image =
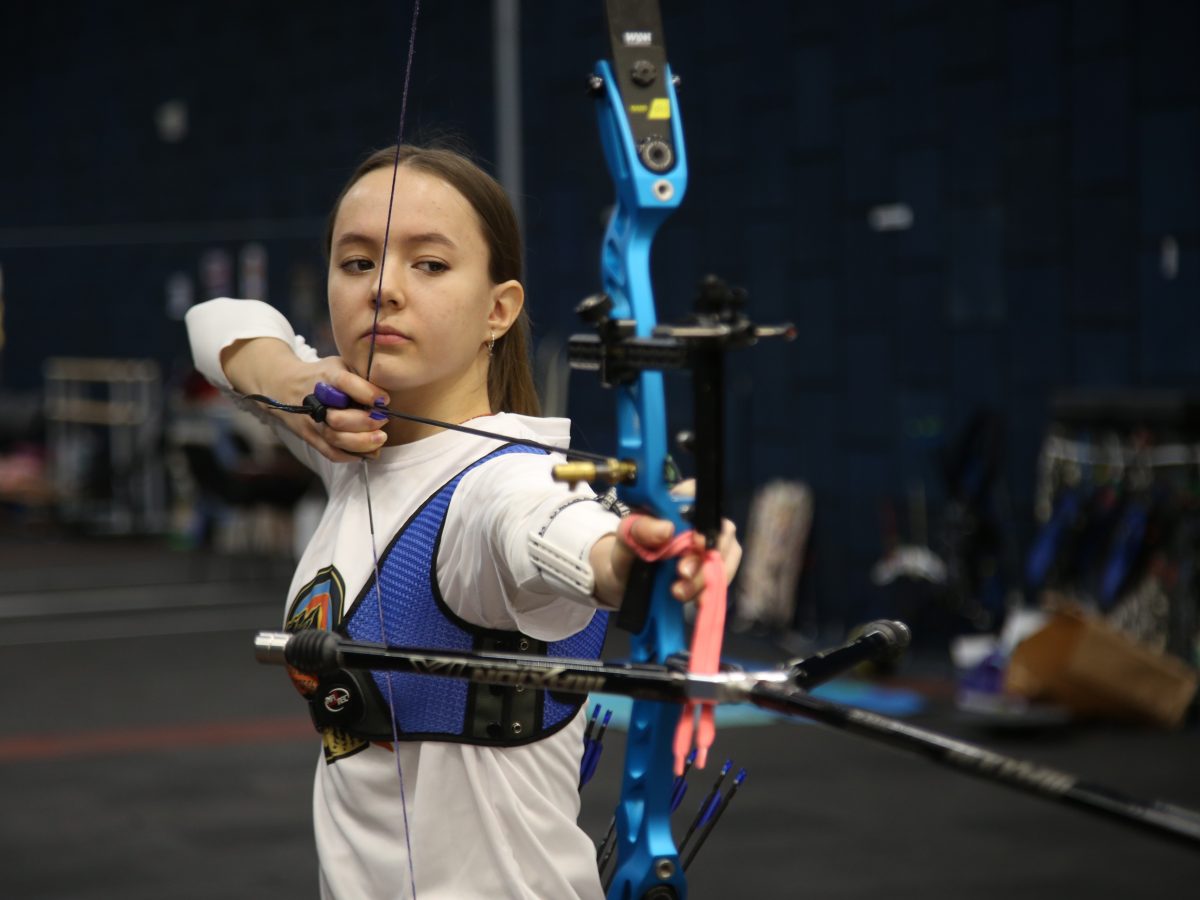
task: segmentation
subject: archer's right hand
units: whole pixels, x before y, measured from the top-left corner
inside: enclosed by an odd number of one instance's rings
[[[286,343],[274,338],[258,338],[234,342],[222,352],[221,361],[225,373],[236,390],[244,394],[258,393],[285,403],[298,405],[323,381],[347,395],[353,403],[361,404],[367,408],[328,409],[323,424],[308,416],[280,411],[272,411],[285,426],[327,459],[336,462],[354,462],[366,457],[375,458],[387,439],[384,429],[388,419],[377,414],[373,419],[370,409],[381,399],[385,406],[389,401],[387,393],[350,370],[340,357],[325,357],[310,363],[299,359]]]

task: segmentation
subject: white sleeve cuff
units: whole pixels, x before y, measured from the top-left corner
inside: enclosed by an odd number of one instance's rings
[[[552,593],[594,607],[596,603],[593,593],[594,577],[589,558],[592,547],[602,537],[615,531],[619,520],[616,515],[603,508],[590,495],[586,497],[570,497],[552,510],[542,525],[528,535],[528,551],[535,575],[520,587],[536,593]]]
[[[318,356],[314,348],[310,347],[303,337],[296,334],[288,321],[277,309],[262,301],[218,298],[195,305],[186,312],[185,319],[195,367],[212,384],[227,391],[233,390],[221,366],[220,356],[224,349],[239,340],[263,337],[277,338],[288,344],[300,359],[313,362]]]

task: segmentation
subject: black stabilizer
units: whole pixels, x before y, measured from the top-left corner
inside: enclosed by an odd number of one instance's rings
[[[848,671],[861,663],[897,658],[908,646],[911,638],[909,630],[905,624],[899,621],[879,620],[865,627],[865,633],[855,641],[804,659],[793,660],[788,663],[789,677],[795,686],[804,689],[810,689]]]
[[[319,674],[339,668],[338,652],[340,641],[339,637],[331,632],[321,629],[306,629],[294,634],[288,642],[284,654],[288,664],[303,672]]]

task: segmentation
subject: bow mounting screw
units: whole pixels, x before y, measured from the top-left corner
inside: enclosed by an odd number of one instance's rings
[[[631,78],[635,84],[642,88],[649,87],[657,78],[657,67],[650,60],[640,59],[633,64],[631,71]]]
[[[586,87],[588,95],[594,98],[598,97],[604,93],[605,87],[605,83],[603,78],[593,72],[587,77]]]
[[[644,164],[653,172],[663,172],[671,168],[674,163],[674,154],[670,144],[660,135],[655,134],[647,137],[638,145],[638,154]],[[669,199],[668,196],[661,199]],[[673,186],[671,191],[673,195]]]

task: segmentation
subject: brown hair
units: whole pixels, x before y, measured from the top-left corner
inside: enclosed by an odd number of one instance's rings
[[[396,165],[406,166],[439,178],[459,192],[476,212],[489,254],[489,277],[494,285],[510,280],[522,281],[522,241],[515,212],[502,186],[463,154],[451,149],[421,147],[405,144],[375,151],[362,162],[340,192],[329,215],[324,244],[327,261],[331,250],[334,224],[342,200],[356,182],[371,171]],[[530,326],[527,310],[523,307],[517,319],[506,334],[497,338],[488,371],[488,393],[491,410],[538,416],[541,407],[534,386],[529,358]]]

